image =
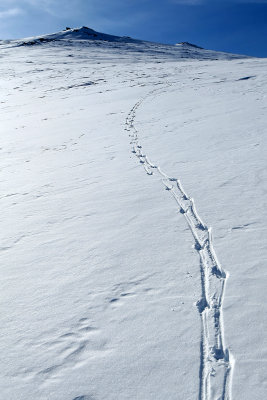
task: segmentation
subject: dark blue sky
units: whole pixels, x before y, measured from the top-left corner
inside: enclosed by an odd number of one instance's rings
[[[182,41],[188,41],[206,48],[263,57],[267,57],[267,0],[0,0],[0,38],[17,38],[53,32],[60,30],[67,26],[75,27],[85,25],[102,32],[120,35],[129,35],[136,38],[167,43],[176,43]]]

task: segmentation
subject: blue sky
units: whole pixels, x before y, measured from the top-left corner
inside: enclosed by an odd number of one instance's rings
[[[75,27],[85,25],[101,32],[120,35],[128,35],[136,38],[167,43],[176,43],[182,41],[187,41],[212,49],[240,53],[263,57],[267,57],[267,0],[0,0],[0,39],[17,38],[58,31],[68,26]]]

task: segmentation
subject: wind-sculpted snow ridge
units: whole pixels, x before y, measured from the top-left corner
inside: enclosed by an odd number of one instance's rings
[[[234,365],[234,360],[228,349],[224,346],[224,335],[222,309],[222,305],[224,294],[227,274],[222,268],[217,258],[213,245],[212,231],[201,219],[197,212],[194,201],[184,190],[179,179],[171,177],[164,173],[159,166],[151,162],[143,150],[142,146],[139,141],[138,132],[134,124],[136,113],[137,110],[145,99],[153,94],[160,93],[163,88],[153,90],[135,104],[129,113],[126,119],[126,130],[129,134],[132,146],[132,151],[139,160],[148,175],[158,174],[159,175],[165,188],[172,194],[179,208],[180,213],[183,214],[192,233],[194,240],[194,248],[198,252],[200,263],[200,267],[202,292],[200,300],[196,303],[202,322],[200,347],[199,390],[198,400],[231,400],[231,390],[232,376]]]

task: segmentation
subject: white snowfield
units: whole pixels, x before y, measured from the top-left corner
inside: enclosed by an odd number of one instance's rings
[[[1,362],[0,399],[16,400],[261,400],[267,398],[267,276],[266,215],[267,192],[266,139],[267,113],[267,60],[210,51],[186,43],[170,46],[102,34],[83,27],[40,37],[0,42],[1,128],[1,284]]]

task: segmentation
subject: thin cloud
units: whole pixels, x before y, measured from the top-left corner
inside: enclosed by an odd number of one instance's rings
[[[19,8],[12,8],[10,9],[5,10],[1,11],[0,12],[0,19],[16,17],[17,16],[23,14],[23,10]]]
[[[7,10],[0,11],[0,13],[7,13],[11,10],[17,10],[22,8],[23,6],[27,12],[33,9],[45,12],[52,15],[56,15],[57,14],[53,11],[56,9],[60,10],[64,9],[64,6],[69,3],[63,0],[0,0],[2,8],[7,8]],[[75,0],[70,1],[70,6],[72,6],[74,1],[75,4]]]
[[[83,5],[81,0],[68,0],[70,1],[62,0],[20,0],[22,1],[29,7],[31,7],[35,9],[46,13],[54,17],[62,18],[66,17],[71,16],[77,12],[77,10],[82,9],[82,5]]]

